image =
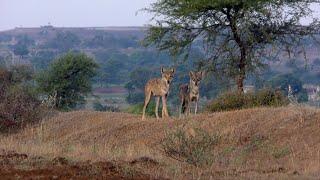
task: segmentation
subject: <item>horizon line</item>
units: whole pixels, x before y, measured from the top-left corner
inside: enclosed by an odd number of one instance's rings
[[[105,30],[109,29],[124,28],[128,28],[143,29],[148,28],[148,25],[144,25],[138,26],[140,25],[134,26],[58,26],[48,25],[44,25],[42,26],[36,26],[16,27],[9,29],[0,30],[0,32],[10,31],[14,30],[25,29],[32,29],[49,28],[58,28],[63,29],[61,28],[76,29],[80,29],[82,28],[87,29],[94,28],[92,29],[97,29],[101,28],[102,30],[105,29]]]

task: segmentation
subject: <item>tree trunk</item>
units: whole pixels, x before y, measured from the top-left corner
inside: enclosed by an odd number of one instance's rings
[[[239,93],[243,93],[244,91],[244,82],[246,74],[246,50],[244,46],[241,46],[244,44],[241,44],[239,45],[241,53],[240,58],[238,65],[239,70],[236,81],[237,83],[237,88]]]
[[[239,75],[236,77],[237,89],[239,93],[243,93],[244,91],[244,84],[245,76],[241,75]]]
[[[237,73],[238,73],[236,77],[237,88],[239,93],[243,93],[244,91],[244,82],[246,74],[246,64],[247,52],[245,43],[242,41],[240,36],[238,30],[236,22],[236,17],[232,17],[232,16],[230,13],[230,9],[225,12],[230,23],[230,27],[235,41],[239,47],[240,52],[240,56],[237,69],[238,70]]]

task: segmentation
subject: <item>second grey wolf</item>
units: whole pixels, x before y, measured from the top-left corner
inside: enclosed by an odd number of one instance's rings
[[[156,103],[155,112],[157,120],[159,118],[158,114],[158,110],[160,99],[161,96],[162,100],[162,118],[165,117],[169,117],[168,111],[167,108],[167,98],[169,91],[170,83],[172,82],[175,70],[176,69],[172,68],[166,70],[163,68],[161,68],[161,73],[162,77],[149,80],[145,86],[145,98],[143,110],[142,119],[143,121],[145,118],[145,112],[150,100],[151,96],[156,96]]]
[[[179,116],[181,117],[181,114],[190,114],[191,110],[191,102],[195,102],[195,114],[197,113],[198,107],[198,102],[200,97],[199,86],[204,74],[203,71],[197,72],[189,71],[190,80],[189,84],[184,84],[180,86],[179,91],[179,96],[181,104],[180,105],[180,112]]]

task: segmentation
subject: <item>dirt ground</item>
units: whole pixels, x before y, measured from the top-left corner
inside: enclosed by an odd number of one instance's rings
[[[3,149],[0,158],[0,176],[11,179],[40,178],[49,179],[60,178],[107,179],[126,179],[130,178],[143,179],[160,179],[164,178],[171,179],[320,179],[320,110],[308,107],[280,107],[278,108],[259,108],[217,113],[205,113],[183,119],[173,118],[156,120],[152,118],[142,121],[140,116],[124,113],[116,113],[85,111],[80,111],[60,113],[35,126],[28,127],[18,133],[0,137],[0,149]],[[195,129],[201,129],[210,134],[219,135],[220,140],[210,151],[210,155],[204,157],[213,159],[211,165],[199,167],[182,159],[176,159],[169,156],[164,152],[162,142],[167,133],[180,129],[196,137]]]
[[[0,157],[0,179],[115,179],[113,180],[122,179],[130,179],[135,180],[154,179],[147,175],[141,173],[134,170],[130,170],[126,169],[126,165],[122,166],[116,164],[111,162],[93,162],[89,161],[81,162],[72,162],[65,158],[59,157],[54,158],[50,160],[39,156],[30,157],[26,154],[19,154],[13,151],[7,152],[2,150]]]

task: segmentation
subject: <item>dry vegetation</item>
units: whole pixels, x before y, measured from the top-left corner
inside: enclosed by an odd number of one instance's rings
[[[51,160],[58,157],[63,157],[72,162],[85,162],[89,159],[91,163],[106,162],[111,162],[120,167],[122,173],[131,176],[137,172],[149,175],[154,178],[187,179],[196,179],[200,178],[207,179],[213,178],[217,179],[242,178],[267,179],[271,178],[290,179],[302,179],[319,178],[320,160],[320,110],[306,107],[282,107],[278,108],[260,108],[200,115],[191,117],[187,119],[169,119],[163,120],[149,119],[141,122],[140,116],[122,113],[113,113],[82,111],[61,113],[47,120],[35,127],[29,127],[20,133],[0,138],[0,148],[6,152],[13,150],[19,153],[26,153],[30,157],[40,157]],[[220,139],[214,145],[211,152],[201,156],[208,156],[212,162],[201,165],[191,163],[175,156],[171,156],[166,153],[163,142],[171,132],[184,131],[185,138],[192,138],[195,143],[200,129]]]

